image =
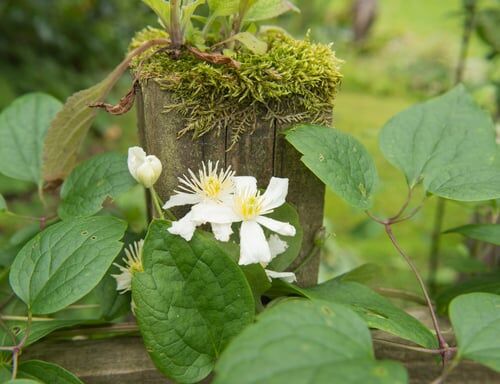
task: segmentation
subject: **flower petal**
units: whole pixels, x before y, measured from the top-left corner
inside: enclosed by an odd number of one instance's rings
[[[178,235],[185,239],[186,241],[190,241],[194,233],[196,226],[200,224],[192,220],[191,213],[190,212],[184,216],[184,217],[177,221],[172,222],[171,227],[167,229],[171,234]]]
[[[239,194],[243,192],[246,193],[253,195],[257,192],[257,181],[255,177],[249,176],[235,176],[237,177],[233,177],[233,181],[236,193]]]
[[[268,263],[271,259],[271,255],[269,247],[262,228],[256,221],[243,221],[240,230],[240,254],[239,265],[246,265],[256,263]]]
[[[233,222],[237,222],[242,220],[235,214],[233,208],[229,206],[221,203],[213,202],[206,202],[197,204],[191,209],[192,215],[192,219],[199,222],[206,223],[229,224]]]
[[[270,282],[273,279],[280,279],[286,282],[291,283],[295,282],[297,281],[295,273],[291,272],[278,272],[269,270],[265,270],[267,276]]]
[[[268,238],[268,242],[271,254],[271,257],[274,258],[278,255],[281,254],[286,251],[288,247],[288,243],[280,239],[276,234],[273,234]]]
[[[164,204],[163,209],[168,209],[175,206],[190,205],[196,204],[200,202],[200,197],[196,194],[191,194],[182,192],[178,192],[170,197],[168,201]]]
[[[128,160],[127,158],[128,168],[130,173],[137,181],[137,169],[140,165],[144,163],[146,157],[146,153],[145,152],[141,147],[136,146],[134,147],[129,148],[128,153]]]
[[[259,223],[272,231],[284,236],[295,236],[297,230],[291,224],[279,221],[263,216],[258,216],[255,220]]]
[[[263,200],[263,210],[266,211],[271,210],[280,206],[284,204],[288,191],[288,178],[282,178],[272,177],[266,190],[262,196]]]
[[[213,232],[216,239],[220,241],[226,242],[230,240],[230,236],[233,232],[232,228],[230,223],[226,224],[222,224],[212,223],[211,226]]]

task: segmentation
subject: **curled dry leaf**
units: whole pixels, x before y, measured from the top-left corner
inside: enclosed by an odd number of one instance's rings
[[[197,58],[204,61],[214,64],[225,64],[237,69],[240,69],[241,63],[235,60],[230,57],[217,53],[208,53],[200,51],[193,47],[188,46],[187,48],[189,52],[190,52]]]
[[[94,108],[98,108],[105,109],[109,113],[115,115],[120,115],[126,113],[131,109],[134,104],[136,92],[136,86],[138,81],[136,79],[132,85],[131,89],[129,91],[125,96],[120,99],[119,103],[115,105],[103,102],[98,102],[90,104],[89,107]]]

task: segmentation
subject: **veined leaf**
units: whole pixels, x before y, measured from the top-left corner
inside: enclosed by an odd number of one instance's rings
[[[376,361],[374,358],[369,330],[361,319],[350,309],[340,304],[321,301],[310,301],[294,299],[279,303],[258,316],[257,323],[248,327],[233,340],[217,362],[214,384],[255,384],[262,383],[285,384],[317,383],[340,384],[368,383],[375,384],[406,384],[408,379],[405,369],[400,364],[387,361]]]
[[[240,0],[207,0],[208,5],[212,16],[229,16],[234,14],[238,12]]]
[[[423,180],[424,188],[431,193],[447,198],[466,201],[475,201],[500,197],[500,171],[494,166],[499,149],[495,143],[495,132],[492,120],[470,97],[463,86],[459,85],[444,95],[411,107],[395,116],[383,127],[380,137],[380,147],[385,157],[394,165],[403,171],[410,186],[414,186]]]
[[[49,95],[40,93],[31,93],[17,99],[0,114],[0,172],[12,178],[33,182],[37,184],[41,183],[41,172],[43,141],[52,120],[63,105],[56,99]]]
[[[58,365],[40,360],[27,360],[29,361],[22,362],[19,367],[18,377],[28,379],[32,379],[45,384],[84,384],[81,380],[72,373]]]
[[[46,314],[58,311],[73,303],[92,290],[100,281],[122,247],[121,239],[126,228],[126,223],[113,217],[100,216],[61,222],[51,226],[36,236],[25,245],[17,256],[12,265],[10,273],[10,283],[17,296],[26,303],[31,311],[35,314]]]
[[[282,295],[287,294],[299,295],[314,300],[324,300],[330,302],[339,303],[348,306],[362,317],[366,322],[369,327],[379,329],[428,348],[432,348],[437,347],[437,342],[431,331],[416,319],[404,311],[393,304],[387,299],[373,291],[369,288],[356,282],[333,279],[313,287],[307,288],[301,288],[283,281],[273,280],[273,286],[271,290]]]
[[[134,185],[136,184],[128,169],[126,156],[114,153],[107,153],[93,157],[76,167],[66,180],[61,189],[61,203],[58,210],[59,216],[64,219],[89,216],[94,214],[101,210],[103,202],[109,197],[114,198],[130,189]]]
[[[488,274],[476,275],[466,280],[457,283],[440,292],[436,299],[437,308],[440,313],[446,314],[448,310],[451,301],[458,296],[470,293],[479,293],[477,292],[490,293],[500,295],[500,271],[499,271]]]
[[[210,373],[218,356],[229,341],[254,319],[254,302],[250,288],[243,273],[235,262],[216,244],[206,236],[202,236],[196,233],[190,242],[168,232],[169,222],[161,221],[153,221],[146,236],[143,252],[144,272],[134,273],[132,281],[132,293],[137,321],[147,349],[153,361],[160,371],[176,381],[187,383],[199,382]]]
[[[372,194],[378,179],[377,173],[373,160],[361,143],[351,136],[332,128],[310,125],[300,125],[293,128],[286,133],[286,139],[303,155],[301,160],[325,185],[331,188],[350,204],[361,209],[366,209],[370,207]]]
[[[249,32],[241,32],[235,35],[230,39],[239,41],[241,43],[248,49],[254,53],[260,55],[267,53],[268,46],[266,42],[259,40],[256,36]]]
[[[463,226],[450,229],[443,233],[458,233],[470,238],[477,240],[486,242],[497,245],[500,245],[500,224],[472,224]]]
[[[170,14],[171,10],[169,1],[161,0],[142,0],[145,4],[153,10],[158,17],[160,22],[164,28],[169,29],[170,27]]]
[[[25,343],[25,346],[29,346],[53,332],[62,329],[81,324],[93,324],[97,322],[93,321],[48,319],[43,320],[33,320],[30,327],[28,338]],[[19,320],[6,320],[5,324],[12,332],[16,334],[16,338],[18,342],[22,340],[26,333],[27,321]],[[8,336],[4,328],[0,328],[0,340],[4,340],[4,343],[0,343],[0,345],[13,345],[12,341]]]
[[[55,117],[45,137],[43,152],[43,180],[48,181],[63,180],[71,171],[76,164],[78,152],[85,137],[93,122],[98,109],[88,107],[92,104],[103,101],[111,89],[127,68],[127,65],[119,65],[116,69],[107,76],[104,80],[90,88],[80,91],[68,98],[62,109]]]
[[[303,230],[301,226],[299,216],[295,208],[287,202],[275,210],[268,216],[276,220],[289,223],[295,227],[296,233],[294,237],[278,236],[287,243],[288,247],[286,251],[276,256],[270,263],[267,268],[274,271],[283,271],[292,264],[299,254],[301,249],[303,238]]]
[[[457,358],[469,359],[485,365],[500,373],[500,345],[499,341],[500,329],[500,296],[487,293],[472,293],[457,297],[451,302],[449,310],[450,318],[456,336],[458,347]]]
[[[249,22],[253,22],[265,20],[274,18],[280,15],[289,11],[300,12],[299,8],[296,7],[291,1],[285,0],[257,0],[254,4],[245,15],[245,21]]]

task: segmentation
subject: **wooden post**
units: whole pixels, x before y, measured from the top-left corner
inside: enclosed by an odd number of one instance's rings
[[[271,176],[286,177],[290,179],[288,199],[297,208],[304,233],[304,239],[301,253],[291,268],[299,265],[310,253],[313,248],[315,235],[323,226],[324,186],[301,162],[299,153],[286,142],[282,134],[291,125],[274,120],[267,120],[259,116],[253,132],[245,133],[234,147],[228,151],[231,141],[231,132],[210,132],[198,139],[192,139],[188,134],[178,139],[178,133],[184,126],[183,118],[176,112],[164,113],[165,106],[174,102],[171,94],[162,90],[154,80],[145,80],[141,82],[136,101],[141,144],[148,153],[156,155],[164,164],[164,171],[157,185],[158,193],[165,201],[173,192],[178,183],[177,177],[187,172],[188,167],[194,170],[198,169],[202,161],[217,161],[225,167],[231,166],[237,174],[255,176],[259,182],[259,188],[265,188]],[[299,285],[308,286],[316,284],[318,275],[319,251],[298,273]],[[174,210],[177,216],[185,215],[187,208]]]

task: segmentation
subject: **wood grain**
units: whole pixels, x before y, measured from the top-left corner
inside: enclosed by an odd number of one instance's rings
[[[164,201],[172,194],[177,185],[177,178],[186,172],[188,167],[197,171],[202,161],[217,161],[225,167],[231,166],[238,175],[251,175],[257,178],[260,188],[265,188],[272,176],[285,177],[290,179],[288,200],[297,207],[304,233],[304,241],[301,253],[292,266],[296,267],[310,254],[315,236],[323,224],[323,215],[325,186],[301,163],[299,153],[286,142],[282,133],[292,125],[275,119],[265,119],[263,114],[257,116],[256,123],[251,132],[243,134],[236,145],[229,151],[232,140],[232,132],[230,128],[223,132],[211,132],[194,141],[188,134],[179,138],[177,133],[185,127],[184,119],[176,112],[164,112],[165,106],[174,103],[171,93],[163,91],[154,80],[142,82],[137,93],[137,102],[138,124],[141,144],[148,153],[156,155],[163,162],[164,170],[156,187],[159,194]],[[303,286],[315,285],[317,281],[320,256],[318,252],[298,273],[299,284]],[[174,213],[178,218],[187,212],[187,208],[174,209]]]

